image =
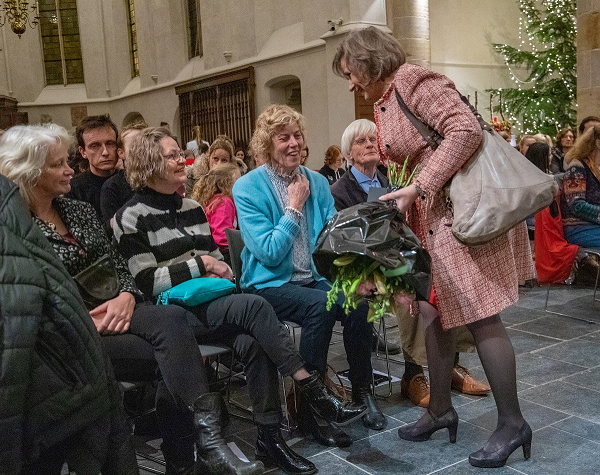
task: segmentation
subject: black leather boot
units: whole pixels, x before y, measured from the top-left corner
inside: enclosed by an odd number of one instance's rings
[[[260,461],[254,462],[244,462],[237,457],[226,444],[221,434],[220,420],[223,401],[220,393],[208,393],[199,397],[194,403],[194,422],[197,432],[197,450],[196,469],[197,473],[212,475],[257,475],[264,473],[264,466]]]
[[[262,425],[258,424],[258,435],[256,445],[256,458],[266,463],[270,462],[276,465],[287,474],[296,475],[309,475],[319,472],[314,464],[305,458],[294,452],[287,444],[283,438],[278,424],[270,425]]]
[[[307,405],[319,416],[327,421],[334,422],[341,425],[347,424],[361,416],[365,411],[367,407],[363,404],[344,404],[328,392],[324,385],[321,375],[316,371],[312,371],[310,377],[297,382],[300,391],[301,405]]]
[[[348,434],[333,424],[318,416],[310,407],[305,405],[299,408],[297,416],[297,421],[299,429],[306,435],[312,435],[315,440],[322,445],[330,447],[338,447],[343,448],[352,445],[352,440]]]
[[[357,384],[352,386],[352,400],[358,404],[366,404],[367,410],[362,419],[365,426],[368,428],[375,430],[382,430],[386,425],[386,419],[383,413],[378,408],[370,386],[372,385],[366,384],[361,385]]]
[[[195,437],[191,433],[189,436],[169,441],[164,439],[161,445],[161,449],[165,462],[165,475],[194,475],[194,443]]]

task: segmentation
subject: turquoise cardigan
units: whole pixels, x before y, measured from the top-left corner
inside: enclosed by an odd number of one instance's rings
[[[258,289],[270,287],[278,287],[289,282],[293,273],[292,250],[294,240],[301,228],[290,218],[285,215],[267,173],[262,166],[241,177],[235,184],[233,190],[234,201],[237,209],[239,225],[245,245],[242,255],[243,270],[241,285],[242,289],[253,288]],[[310,195],[305,204],[303,211],[308,220],[309,248],[312,254],[319,233],[326,223],[336,212],[327,179],[318,173],[300,166],[302,174],[306,176],[310,185]],[[313,262],[312,268],[314,280],[323,279],[317,272]]]

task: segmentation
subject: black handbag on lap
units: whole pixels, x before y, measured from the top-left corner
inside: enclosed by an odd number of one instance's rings
[[[91,265],[73,277],[78,286],[81,295],[88,309],[90,310],[105,302],[117,296],[120,288],[118,276],[113,260],[108,254],[105,254]]]

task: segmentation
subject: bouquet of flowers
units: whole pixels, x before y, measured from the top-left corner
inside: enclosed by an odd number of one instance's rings
[[[369,301],[369,321],[375,321],[394,309],[396,297],[405,295],[411,298],[428,299],[431,287],[430,257],[417,237],[407,225],[403,215],[395,207],[391,207],[382,202],[365,202],[340,211],[325,225],[318,238],[313,256],[318,272],[333,282],[328,297],[328,310],[333,305],[340,290],[345,294],[344,310],[348,312],[353,309],[366,297]],[[403,178],[406,167],[406,162],[401,173],[396,175]]]

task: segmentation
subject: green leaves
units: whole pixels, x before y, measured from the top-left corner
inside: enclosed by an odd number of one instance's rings
[[[327,310],[331,310],[336,301],[339,291],[343,292],[345,298],[343,308],[346,314],[355,309],[365,298],[369,299],[369,306],[368,321],[375,322],[386,314],[395,311],[394,293],[403,293],[411,295],[414,293],[408,284],[402,279],[402,275],[406,273],[407,269],[397,271],[389,271],[378,263],[364,256],[348,253],[333,260],[336,266],[335,277],[332,287],[328,293]],[[376,290],[368,298],[356,292],[359,285],[364,282],[371,282]]]
[[[399,189],[409,185],[416,171],[417,167],[416,166],[410,176],[405,179],[405,174],[407,166],[408,160],[407,156],[400,172],[398,172],[399,165],[395,162],[391,161],[388,164],[388,176],[390,187]]]

